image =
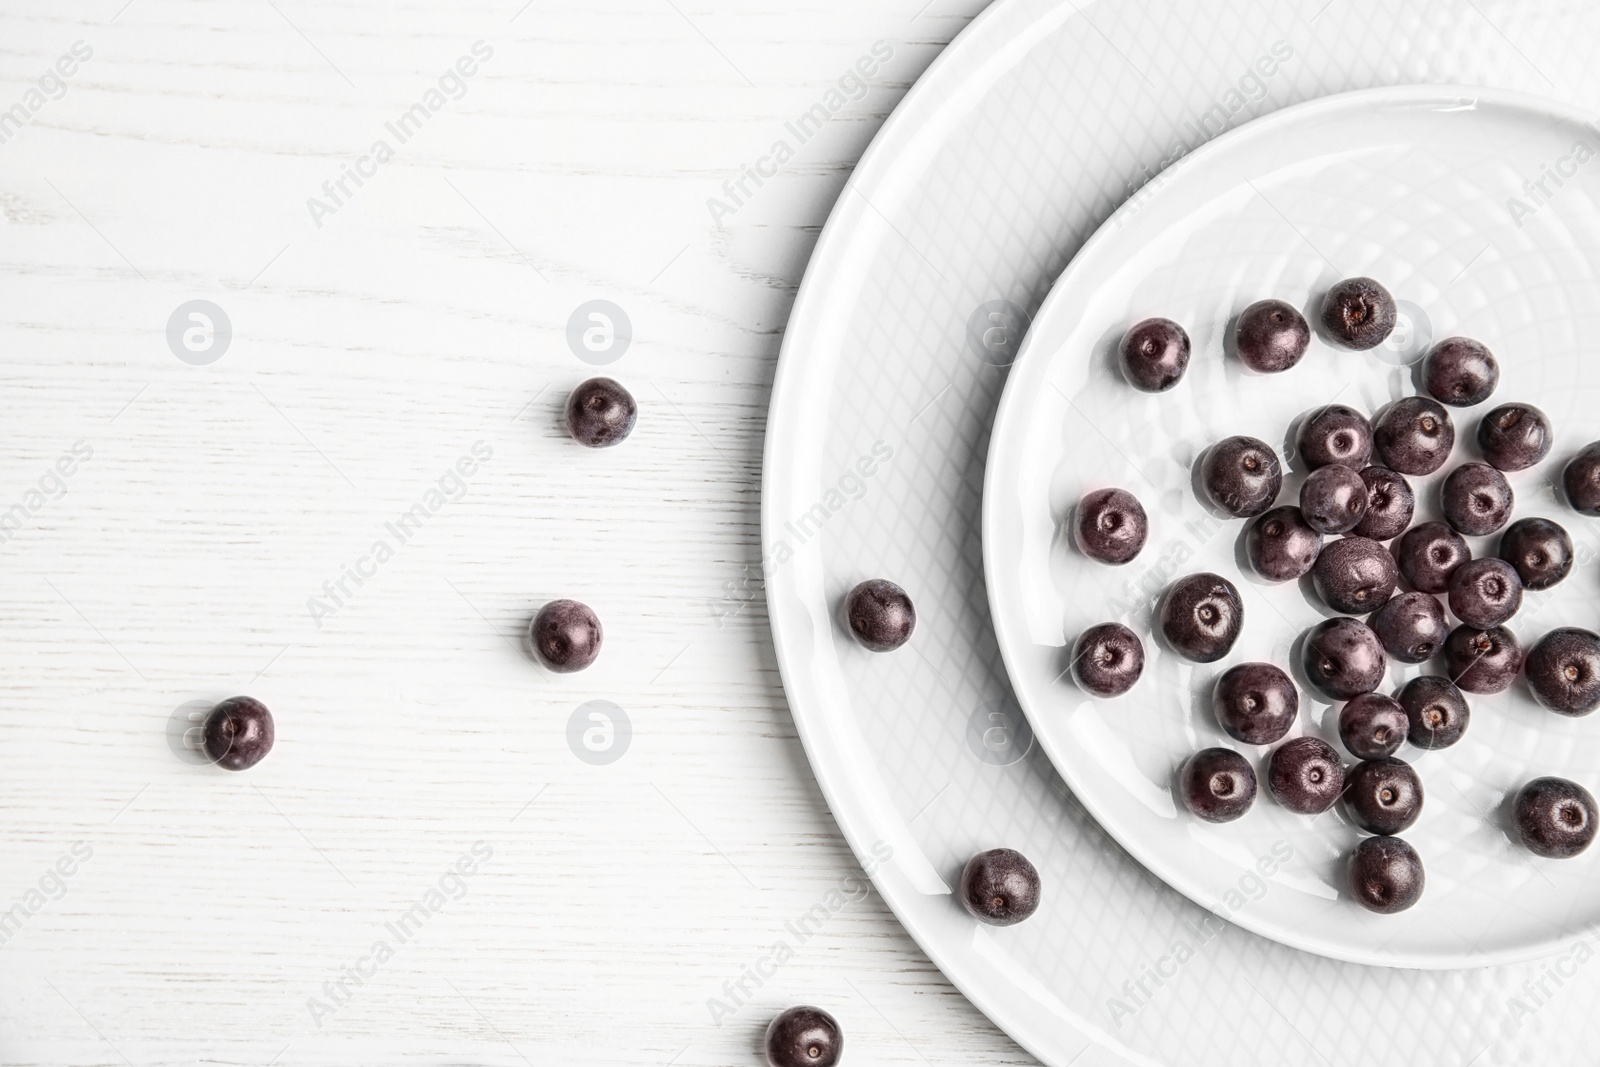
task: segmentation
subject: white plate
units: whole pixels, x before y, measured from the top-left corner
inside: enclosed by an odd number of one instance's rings
[[[1400,0],[1173,0],[1166,2],[998,0],[944,52],[900,105],[854,173],[819,241],[788,325],[769,420],[762,503],[768,603],[785,690],[814,773],[842,830],[863,859],[893,849],[892,861],[873,863],[875,887],[930,957],[973,1002],[1044,1063],[1089,1067],[1109,1063],[1212,1065],[1361,1062],[1383,1048],[1427,1064],[1583,1063],[1600,1043],[1600,1018],[1581,1008],[1600,996],[1600,966],[1561,952],[1547,962],[1451,973],[1374,969],[1301,952],[1216,920],[1133,861],[1069,793],[1024,730],[991,628],[978,530],[984,459],[1008,354],[972,345],[993,322],[980,309],[1000,300],[1034,312],[1066,263],[1150,169],[1218,127],[1340,90],[1439,79],[1551,93],[1600,109],[1600,10],[1590,5],[1484,2],[1471,6]],[[974,850],[1006,843],[1032,855],[1046,878],[1045,905],[1026,925],[991,932],[967,920],[945,890],[954,871]],[[832,613],[851,582],[876,573],[901,580],[917,599],[922,617],[911,647],[886,657],[865,653],[839,638]],[[837,498],[828,495],[880,438],[896,454]],[[1173,974],[1179,941],[1195,950]]]
[[[1191,488],[1193,462],[1207,444],[1244,433],[1286,450],[1296,416],[1334,399],[1368,413],[1417,390],[1412,369],[1418,334],[1475,336],[1497,353],[1504,373],[1496,393],[1477,409],[1455,409],[1457,452],[1436,476],[1413,480],[1421,520],[1441,518],[1437,492],[1446,472],[1475,455],[1474,432],[1484,411],[1513,399],[1536,403],[1552,418],[1558,443],[1544,464],[1512,477],[1518,516],[1545,515],[1574,533],[1582,560],[1595,559],[1592,521],[1569,510],[1554,491],[1564,459],[1600,435],[1600,372],[1592,357],[1600,276],[1600,186],[1577,177],[1600,149],[1600,136],[1577,111],[1501,92],[1414,87],[1363,91],[1315,101],[1257,120],[1184,158],[1112,216],[1066,269],[1033,323],[1000,405],[985,485],[984,544],[994,622],[1015,688],[1043,745],[1077,796],[1130,852],[1171,885],[1199,902],[1223,901],[1232,921],[1285,944],[1356,962],[1412,967],[1462,967],[1536,956],[1600,928],[1600,849],[1565,862],[1536,861],[1502,829],[1506,796],[1532,777],[1557,773],[1600,791],[1600,718],[1575,720],[1540,709],[1522,685],[1498,696],[1468,696],[1474,715],[1461,743],[1445,751],[1400,750],[1423,777],[1423,816],[1403,835],[1423,855],[1428,885],[1419,905],[1397,917],[1369,914],[1346,891],[1345,859],[1361,834],[1337,812],[1309,820],[1262,798],[1244,818],[1218,827],[1175,806],[1171,778],[1186,755],[1217,744],[1241,750],[1264,772],[1268,747],[1241,746],[1222,733],[1210,710],[1210,688],[1228,666],[1262,659],[1300,672],[1294,655],[1300,635],[1329,615],[1299,583],[1268,584],[1240,565],[1246,521],[1213,519]],[[1095,622],[1120,621],[1149,637],[1155,600],[1170,577],[1207,570],[1232,578],[1245,596],[1245,630],[1229,656],[1209,666],[1187,663],[1150,637],[1145,678],[1124,698],[1092,699],[1062,676],[1075,635]],[[1254,300],[1277,296],[1313,315],[1321,294],[1342,276],[1377,276],[1410,313],[1390,342],[1366,354],[1314,342],[1302,363],[1285,374],[1255,375],[1223,352],[1231,321]],[[1152,517],[1151,541],[1132,565],[1108,568],[1077,553],[1061,535],[1062,519],[1085,491],[1110,483],[1134,491]],[[1130,323],[1160,313],[1189,329],[1195,354],[1183,382],[1160,396],[1134,391],[1116,371],[1115,344]],[[1566,582],[1529,598],[1511,625],[1526,647],[1555,625],[1600,626],[1592,591],[1597,567],[1580,565]],[[1302,714],[1296,729],[1338,745],[1337,710],[1301,680]],[[1541,206],[1519,186],[1542,163],[1569,173]],[[1304,474],[1291,459],[1280,502],[1294,502]],[[1391,667],[1393,685],[1443,667]],[[1499,537],[1472,539],[1474,555],[1493,555]],[[1261,882],[1262,897],[1245,908],[1239,886]]]

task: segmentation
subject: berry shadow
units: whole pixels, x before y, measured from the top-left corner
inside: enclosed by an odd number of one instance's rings
[[[214,766],[217,762],[208,755],[203,746],[202,736],[204,723],[210,712],[222,698],[216,700],[190,700],[177,707],[169,718],[166,733],[168,748],[179,761],[192,766]]]

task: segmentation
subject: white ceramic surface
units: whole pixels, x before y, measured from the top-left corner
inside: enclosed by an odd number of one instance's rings
[[[1191,489],[1192,469],[1206,445],[1236,433],[1264,439],[1287,457],[1281,503],[1294,503],[1306,470],[1290,455],[1296,418],[1335,399],[1373,416],[1390,401],[1418,393],[1415,360],[1429,336],[1472,335],[1497,353],[1503,372],[1497,392],[1479,407],[1453,410],[1457,452],[1436,475],[1412,479],[1420,521],[1440,518],[1439,488],[1450,469],[1477,456],[1474,433],[1484,411],[1513,399],[1537,403],[1554,422],[1557,444],[1544,463],[1512,477],[1517,517],[1547,516],[1575,534],[1582,561],[1567,582],[1529,597],[1511,625],[1526,647],[1554,626],[1596,627],[1594,521],[1570,511],[1555,489],[1563,462],[1600,433],[1600,374],[1591,357],[1600,269],[1600,188],[1576,178],[1600,145],[1584,114],[1506,93],[1424,87],[1370,90],[1322,99],[1260,119],[1186,157],[1120,210],[1078,254],[1041,309],[1013,369],[997,418],[985,488],[985,557],[996,631],[1018,694],[1037,735],[1076,795],[1124,846],[1166,882],[1245,927],[1293,946],[1362,963],[1451,968],[1535,956],[1592,932],[1600,921],[1600,852],[1559,863],[1535,860],[1505,833],[1506,796],[1532,777],[1555,773],[1600,790],[1600,720],[1563,717],[1540,708],[1521,684],[1501,696],[1469,696],[1472,724],[1457,746],[1431,753],[1401,748],[1422,777],[1426,799],[1420,820],[1402,835],[1423,854],[1428,883],[1421,903],[1402,916],[1376,916],[1355,905],[1346,888],[1345,859],[1361,834],[1337,810],[1315,819],[1293,815],[1265,796],[1237,823],[1208,825],[1173,803],[1173,770],[1199,747],[1234,746],[1264,770],[1269,746],[1240,746],[1223,733],[1210,710],[1214,680],[1237,662],[1274,661],[1299,675],[1299,638],[1330,613],[1303,582],[1269,584],[1241,565],[1247,520],[1215,517]],[[1406,320],[1386,344],[1368,353],[1339,349],[1318,338],[1297,368],[1274,376],[1251,373],[1230,353],[1231,326],[1246,305],[1271,295],[1304,309],[1309,320],[1330,284],[1354,274],[1378,277],[1406,306]],[[1246,601],[1244,632],[1228,656],[1210,665],[1189,664],[1153,636],[1155,603],[1170,578],[1210,570],[1235,580]],[[1072,548],[1061,521],[1084,492],[1110,483],[1143,499],[1153,525],[1147,548],[1125,568],[1100,565]],[[1115,619],[1148,637],[1146,676],[1122,699],[1094,699],[1062,676],[1079,631]],[[1190,330],[1195,354],[1184,381],[1163,395],[1140,394],[1120,378],[1114,348],[1128,324],[1155,313],[1172,317]],[[1527,156],[1571,172],[1533,216],[1507,210]],[[1301,678],[1303,731],[1338,745],[1337,710]],[[1391,667],[1392,686],[1444,666]],[[1262,879],[1269,890],[1245,908],[1238,887]],[[1494,555],[1499,535],[1471,540],[1474,556]]]
[[[1354,88],[1425,81],[1501,86],[1600,106],[1600,80],[1590,59],[1600,35],[1600,10],[1532,4],[1191,2],[1142,4],[1006,0],[977,19],[912,90],[856,170],[819,241],[787,329],[768,428],[762,519],[769,608],[787,696],[820,786],[859,856],[878,844],[895,852],[873,875],[879,891],[934,961],[985,1012],[1045,1063],[1355,1063],[1377,1050],[1422,1063],[1580,1062],[1600,1037],[1600,1024],[1579,1007],[1600,992],[1591,943],[1525,965],[1444,972],[1365,967],[1294,950],[1223,921],[1154,878],[1107,835],[1051,770],[1017,710],[990,624],[978,524],[988,433],[1016,339],[1072,255],[1149,174],[1221,131],[1283,106]],[[1028,924],[999,932],[976,927],[946,893],[955,870],[974,850],[1007,843],[1032,855],[1046,877],[1046,905]],[[876,574],[902,581],[920,605],[919,632],[905,651],[875,658],[839,637],[833,615],[850,583]],[[895,453],[868,478],[844,478],[880,440]],[[1537,176],[1542,160],[1532,153],[1515,161],[1518,172]],[[1481,287],[1474,265],[1456,285]]]

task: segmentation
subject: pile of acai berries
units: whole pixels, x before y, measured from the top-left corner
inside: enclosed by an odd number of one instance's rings
[[[1350,821],[1366,833],[1349,864],[1349,892],[1364,907],[1383,914],[1406,910],[1422,896],[1425,872],[1416,850],[1397,835],[1415,823],[1423,806],[1423,785],[1412,766],[1395,755],[1405,741],[1425,751],[1454,745],[1469,725],[1468,694],[1500,694],[1522,673],[1535,700],[1557,714],[1580,717],[1600,707],[1600,634],[1568,626],[1548,632],[1526,651],[1506,625],[1521,607],[1524,591],[1546,590],[1566,578],[1574,563],[1573,541],[1560,524],[1538,516],[1512,521],[1515,497],[1507,475],[1532,469],[1550,454],[1554,433],[1544,413],[1530,403],[1505,403],[1483,414],[1475,433],[1482,460],[1457,465],[1442,482],[1444,520],[1412,524],[1416,499],[1407,478],[1433,475],[1449,461],[1457,435],[1449,410],[1483,404],[1499,384],[1499,367],[1488,347],[1473,339],[1452,336],[1430,347],[1421,370],[1425,394],[1399,399],[1370,419],[1348,406],[1332,404],[1306,413],[1295,435],[1295,449],[1308,472],[1296,504],[1275,506],[1284,480],[1279,457],[1268,443],[1241,435],[1216,442],[1200,456],[1197,482],[1213,509],[1249,521],[1244,547],[1252,569],[1270,583],[1297,581],[1309,574],[1316,596],[1338,615],[1310,629],[1301,645],[1304,675],[1328,700],[1344,702],[1337,719],[1339,738],[1356,763],[1348,768],[1333,746],[1312,735],[1287,738],[1299,715],[1299,691],[1283,667],[1262,661],[1233,665],[1217,679],[1211,704],[1221,729],[1243,745],[1276,746],[1265,759],[1266,791],[1291,811],[1315,817],[1341,802]],[[1212,663],[1229,654],[1245,623],[1237,586],[1221,575],[1200,572],[1172,582],[1156,611],[1156,625],[1166,646],[1189,662]],[[1565,858],[1582,852],[1595,837],[1598,809],[1588,789],[1559,777],[1527,781],[1512,802],[1517,838],[1537,856]],[[1178,798],[1193,815],[1211,822],[1230,822],[1249,811],[1258,792],[1256,769],[1240,752],[1218,746],[1190,755],[1177,774]],[[1078,550],[1105,564],[1126,564],[1143,549],[1150,524],[1138,499],[1122,488],[1101,488],[1082,497],[1068,524]],[[1368,351],[1385,341],[1396,326],[1396,303],[1383,285],[1365,277],[1342,280],[1327,293],[1319,311],[1326,338],[1344,348]],[[1263,299],[1240,314],[1234,337],[1239,359],[1258,373],[1285,372],[1305,356],[1312,334],[1305,317],[1284,301]],[[1144,644],[1131,628],[1115,622],[1090,627],[1074,642],[1071,671],[1079,687],[1098,697],[1128,693],[1143,673]],[[1159,394],[1179,384],[1190,360],[1190,339],[1179,323],[1152,317],[1129,328],[1117,351],[1123,375],[1136,389]],[[1579,514],[1600,515],[1599,441],[1568,460],[1561,479],[1567,500]],[[1382,692],[1390,658],[1406,665],[1442,661],[1442,672],[1414,678],[1393,695]],[[1474,559],[1465,538],[1498,534],[1498,555]]]

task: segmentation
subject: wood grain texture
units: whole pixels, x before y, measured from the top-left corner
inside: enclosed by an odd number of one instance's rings
[[[790,1002],[819,1002],[844,1020],[853,1063],[1029,1063],[932,968],[874,894],[844,904],[801,943],[785,927],[859,873],[815,786],[783,700],[761,599],[742,585],[758,554],[762,430],[782,328],[812,244],[850,169],[896,101],[983,0],[531,0],[328,0],[32,0],[0,11],[0,112],[22,102],[28,114],[0,147],[0,512],[23,506],[0,548],[0,839],[4,844],[0,929],[0,1061],[7,1064],[754,1063],[766,1019]],[[567,389],[591,373],[566,347],[567,316],[592,297],[626,308],[636,339],[611,372],[639,398],[640,428],[622,448],[577,449],[556,422]],[[246,691],[275,710],[279,745],[260,768],[236,776],[183,762],[168,741],[185,705]],[[851,102],[734,216],[714,225],[705,205],[879,39],[895,51],[862,100]],[[605,620],[607,650],[590,672],[554,677],[526,659],[517,640],[533,609],[556,595],[585,599]],[[494,54],[335,211],[315,220],[307,206],[481,40]],[[493,455],[330,615],[307,608],[479,443]],[[231,347],[209,367],[181,363],[165,339],[172,310],[197,297],[221,305],[233,325]],[[582,763],[567,746],[568,716],[589,699],[614,700],[632,720],[632,746],[609,766]],[[796,953],[725,1019],[707,1007],[782,937]],[[79,40],[93,54],[34,110],[28,92]],[[437,888],[446,901],[399,942],[388,928]],[[481,841],[474,874],[449,873]]]

